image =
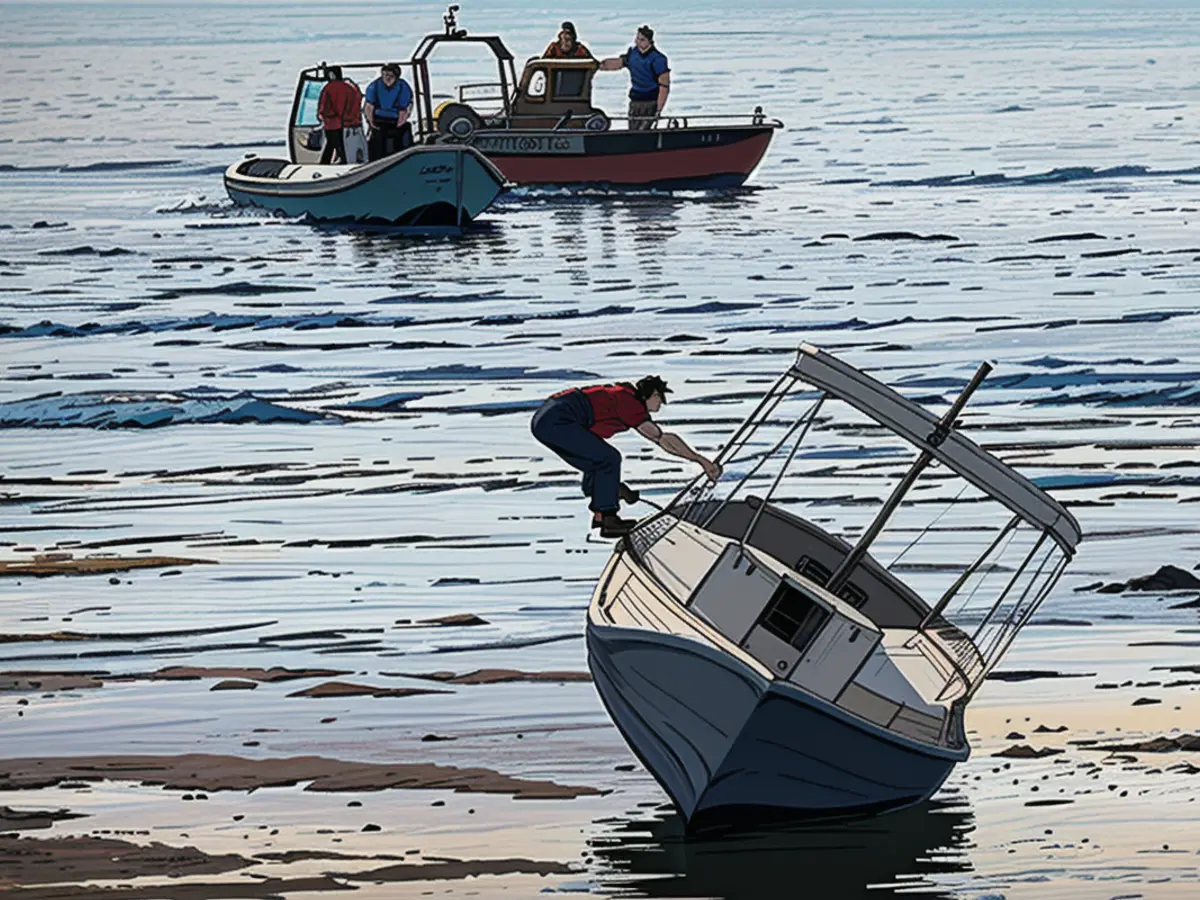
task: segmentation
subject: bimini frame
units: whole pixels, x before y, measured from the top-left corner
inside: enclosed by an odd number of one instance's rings
[[[662,511],[635,527],[628,540],[635,552],[644,552],[644,535],[655,540],[666,533],[660,519],[670,515],[677,522],[694,518],[693,512],[703,511],[699,525],[705,527],[763,465],[795,438],[795,442],[767,494],[740,538],[743,548],[827,398],[842,400],[914,446],[920,453],[863,534],[845,556],[824,586],[836,595],[855,570],[923,470],[935,459],[1014,514],[990,545],[931,607],[916,630],[946,646],[958,661],[956,676],[967,686],[963,702],[970,698],[1007,650],[1013,639],[1049,594],[1073,556],[1082,533],[1076,520],[1063,506],[1023,476],[955,430],[959,413],[990,371],[992,366],[984,362],[948,411],[939,418],[868,375],[809,344],[800,345],[795,363],[779,378],[718,454],[716,462],[725,464],[736,457],[759,427],[770,421],[779,404],[802,382],[822,392],[816,401],[759,460],[715,507],[698,502],[710,498],[713,488],[700,474],[685,486]],[[969,637],[942,616],[966,583],[985,570],[1020,527],[1036,529],[1034,545]]]

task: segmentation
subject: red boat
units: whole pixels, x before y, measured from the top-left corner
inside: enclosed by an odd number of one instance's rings
[[[521,185],[590,186],[668,190],[740,187],[763,159],[779,120],[767,118],[758,106],[750,116],[664,116],[646,130],[631,130],[625,117],[612,117],[592,105],[592,79],[600,64],[594,59],[529,58],[518,80],[513,57],[498,35],[471,36],[456,23],[457,6],[451,6],[443,19],[445,31],[423,37],[409,63],[416,102],[412,122],[415,140],[425,143],[465,143],[479,150],[512,182]],[[497,63],[498,82],[459,86],[456,99],[434,107],[428,60],[438,45],[478,43],[490,50]],[[290,148],[294,162],[309,162],[306,136],[315,123],[315,101],[328,77],[325,63],[302,72],[293,107]],[[344,70],[379,66],[375,64],[342,64]]]

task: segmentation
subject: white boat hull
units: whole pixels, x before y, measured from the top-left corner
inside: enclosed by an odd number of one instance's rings
[[[688,637],[642,629],[588,623],[589,665],[602,700],[629,745],[664,788],[691,829],[741,820],[830,818],[873,814],[918,803],[936,792],[955,764],[969,755],[965,740],[955,749],[924,744],[878,727],[791,685],[765,678],[736,658]]]
[[[483,156],[468,146],[417,146],[374,162],[356,165],[296,165],[285,160],[253,159],[234,164],[225,173],[225,186],[230,197],[236,204],[261,208],[289,216],[305,216],[318,221],[342,221],[421,226],[466,224],[481,214],[507,186],[502,173]]]

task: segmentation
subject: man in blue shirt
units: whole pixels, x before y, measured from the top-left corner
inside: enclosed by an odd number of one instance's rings
[[[369,139],[368,154],[371,162],[411,146],[413,141],[411,129],[408,119],[411,112],[414,97],[412,89],[406,81],[400,77],[400,67],[394,63],[388,63],[382,66],[380,76],[369,84],[365,93],[364,113],[371,130]]]
[[[635,38],[635,44],[619,57],[604,59],[599,66],[603,70],[629,69],[631,81],[628,116],[630,130],[651,129],[666,103],[670,88],[670,72],[667,57],[656,48],[653,41],[654,33],[650,26],[644,25],[638,28]]]

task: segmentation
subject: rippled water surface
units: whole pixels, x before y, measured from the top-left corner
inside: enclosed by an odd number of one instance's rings
[[[1196,663],[1196,613],[1150,595],[1100,594],[1088,587],[1198,562],[1200,318],[1200,12],[1184,7],[1090,11],[852,9],[774,3],[750,15],[719,8],[584,2],[568,12],[597,54],[619,53],[648,16],[673,67],[672,112],[746,113],[759,104],[786,124],[742,191],[658,196],[515,190],[461,238],[317,227],[232,208],[220,172],[244,154],[279,155],[296,71],[318,61],[406,58],[422,33],[441,29],[439,4],[0,4],[6,76],[0,96],[0,531],[6,559],[48,552],[174,555],[207,563],[102,576],[0,579],[0,630],[12,635],[75,630],[92,640],[0,642],[3,669],[149,671],[166,665],[330,667],[378,684],[403,685],[409,673],[486,668],[584,671],[583,612],[609,547],[591,542],[575,476],[530,437],[527,420],[543,397],[571,384],[662,374],[676,391],[660,419],[705,452],[715,451],[805,340],[826,348],[940,412],[985,358],[996,364],[966,413],[968,432],[1069,502],[1086,532],[1078,557],[1043,612],[1076,626],[1035,625],[1018,643],[1013,667],[1145,677],[1153,665]],[[466,686],[448,695],[339,701],[336,724],[274,684],[237,696],[178,683],[105,687],[103,697],[50,700],[3,724],[6,757],[86,745],[88,752],[316,753],[354,759],[428,759],[616,789],[575,823],[594,836],[582,888],[658,896],[749,896],[747,860],[830,860],[838,892],[911,879],[961,896],[1187,896],[1196,886],[1195,778],[1156,786],[1137,814],[1177,833],[1191,855],[1144,857],[1162,841],[1134,838],[1089,857],[1045,849],[1043,812],[1060,829],[1085,828],[1088,816],[1027,808],[985,782],[993,762],[980,752],[953,777],[939,803],[896,824],[750,846],[681,844],[653,781],[631,761],[588,683]],[[895,446],[872,455],[851,435],[829,431],[780,492],[795,510],[849,536],[864,525],[907,459]],[[501,33],[519,60],[541,50],[565,12],[489,1],[459,13],[467,29]],[[625,435],[626,479],[662,500],[693,471]],[[1072,702],[1095,689],[1083,678],[1036,690],[997,683],[994,703]],[[435,70],[435,89],[488,78],[481,56],[445,53]],[[1186,635],[1154,654],[1129,654],[1132,620]],[[596,105],[621,113],[626,76],[601,72]],[[412,628],[421,619],[467,613],[487,621],[475,627]],[[241,739],[266,716],[282,732],[247,751]],[[432,731],[458,741],[421,742]]]

